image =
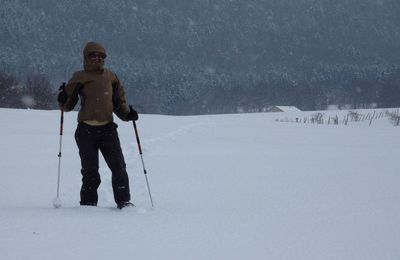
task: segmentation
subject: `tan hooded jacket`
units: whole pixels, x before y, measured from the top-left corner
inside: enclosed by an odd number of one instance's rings
[[[75,72],[65,88],[68,96],[67,102],[63,106],[64,111],[69,111],[73,110],[79,98],[81,106],[78,115],[78,122],[86,122],[92,124],[102,124],[113,121],[113,112],[122,120],[127,121],[126,117],[129,112],[129,108],[126,101],[124,89],[116,75],[111,71],[104,67],[104,59],[97,65],[91,64],[88,55],[93,52],[98,52],[103,53],[106,57],[106,52],[104,48],[100,43],[90,42],[86,44],[83,52],[84,64],[84,70]]]

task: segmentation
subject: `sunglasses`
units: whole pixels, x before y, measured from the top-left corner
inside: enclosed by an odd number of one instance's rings
[[[104,53],[96,52],[91,52],[93,53],[89,53],[88,56],[89,58],[93,60],[98,59],[105,59],[106,55]]]

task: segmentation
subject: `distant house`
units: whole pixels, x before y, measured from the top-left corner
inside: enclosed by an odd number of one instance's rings
[[[296,107],[292,106],[273,106],[268,109],[268,112],[301,112],[301,110]]]

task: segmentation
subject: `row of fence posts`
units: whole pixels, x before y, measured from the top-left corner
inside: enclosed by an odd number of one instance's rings
[[[373,125],[372,124],[373,120],[388,117],[391,121],[393,125],[398,126],[400,125],[400,113],[399,108],[391,111],[387,110],[382,110],[378,111],[374,110],[373,113],[362,114],[356,111],[349,111],[346,116],[345,115],[341,121],[344,125],[348,125],[349,122],[358,122],[369,121],[369,126]],[[302,121],[298,116],[295,120],[296,123],[301,123],[303,120],[303,123],[318,124],[328,124],[339,125],[340,120],[338,115],[334,116],[329,116],[326,121],[323,113],[317,113],[309,117],[304,117]],[[288,122],[291,121],[286,118],[286,120],[278,120],[280,121],[284,121]]]

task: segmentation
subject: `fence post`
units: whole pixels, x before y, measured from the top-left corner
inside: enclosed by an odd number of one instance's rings
[[[371,126],[373,118],[374,118],[376,111],[374,110],[373,114],[370,121],[369,126]]]

